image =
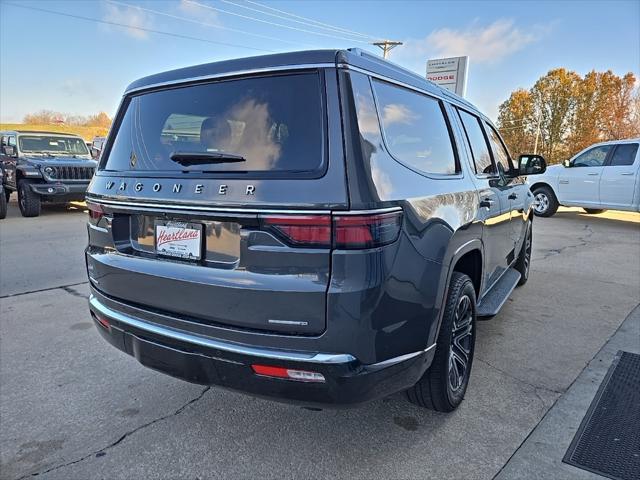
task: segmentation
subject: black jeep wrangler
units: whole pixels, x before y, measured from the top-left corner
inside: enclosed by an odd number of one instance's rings
[[[2,131],[1,136],[0,165],[4,171],[3,180],[5,199],[8,199],[12,191],[17,191],[20,211],[25,218],[39,216],[42,202],[66,203],[72,201],[83,201],[87,187],[94,173],[97,163],[91,156],[83,139],[75,135],[49,132]]]

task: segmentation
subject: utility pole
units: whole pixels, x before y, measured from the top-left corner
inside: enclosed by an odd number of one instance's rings
[[[403,45],[403,42],[386,40],[385,41],[375,42],[371,43],[374,45],[382,49],[383,53],[383,58],[387,60],[390,50],[391,50],[397,46],[402,45]]]
[[[538,141],[540,133],[541,116],[542,110],[541,112],[541,108],[538,113],[537,123],[535,140],[534,147],[534,156],[535,154],[536,156],[537,152]]]

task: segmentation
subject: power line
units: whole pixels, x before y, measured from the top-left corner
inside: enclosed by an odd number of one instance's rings
[[[198,41],[213,44],[231,47],[241,48],[258,51],[273,53],[274,51],[243,45],[216,41],[185,35],[136,26],[105,20],[73,14],[67,13],[36,7],[7,2],[3,2],[3,4],[25,9],[43,12],[61,16],[67,17],[104,24],[116,26],[152,33],[179,38]]]
[[[277,23],[250,16],[244,15],[204,4],[191,0],[183,0],[188,3],[189,3],[218,12],[227,14],[254,21],[292,30],[303,32],[309,34],[317,35],[351,42],[356,42],[368,44],[366,41],[332,35],[319,32],[315,32],[292,26]]]
[[[250,0],[245,0],[246,2],[266,9],[284,14],[292,17],[297,18],[328,27],[330,27],[348,34],[356,35],[374,40],[378,38],[369,35],[346,29],[339,27],[335,27],[329,24],[317,21],[309,18],[294,14],[278,9]]]
[[[270,10],[274,10],[289,16],[295,18],[289,18],[280,14],[271,13],[239,3],[229,0],[220,0],[221,2],[273,17],[320,29],[330,31],[330,32],[356,36],[363,38],[378,39],[374,37],[356,32],[354,32],[310,19],[305,19],[302,17],[259,4],[256,2],[247,2]],[[296,18],[302,18],[305,20],[297,20]]]
[[[314,45],[286,40],[241,30],[212,23],[204,22],[188,18],[175,15],[169,13],[121,2],[114,0],[104,0],[108,3],[137,9],[158,15],[164,16],[175,19],[207,27],[217,28],[238,33],[275,41],[279,41],[296,45],[304,45],[314,47]]]

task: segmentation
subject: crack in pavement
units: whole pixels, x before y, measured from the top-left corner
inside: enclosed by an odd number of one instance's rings
[[[106,446],[91,452],[78,459],[55,466],[39,472],[31,473],[18,478],[21,480],[31,477],[35,477],[44,474],[79,463],[91,457],[99,454],[118,445],[128,437],[139,431],[164,420],[168,418],[176,416],[183,412],[187,407],[199,401],[209,391],[211,387],[206,387],[194,398],[190,400],[173,412],[141,425],[125,433],[115,441]]]
[[[67,291],[71,287],[83,285],[89,283],[87,280],[82,282],[74,283],[60,286],[50,287],[39,289],[11,294],[0,296],[0,299],[10,298],[20,296],[43,292],[50,291],[58,289],[62,289]]]
[[[588,241],[594,233],[591,227],[586,223],[583,227],[583,232],[585,229],[587,233],[577,237],[580,242],[576,244],[572,245],[567,245],[557,249],[548,249],[546,254],[539,258],[533,258],[532,261],[540,261],[545,260],[553,256],[558,255],[568,249],[573,248],[577,248],[586,246],[590,243]]]
[[[73,289],[69,286],[64,286],[60,288],[71,295],[81,298],[86,299],[88,299],[88,295],[85,295]]]

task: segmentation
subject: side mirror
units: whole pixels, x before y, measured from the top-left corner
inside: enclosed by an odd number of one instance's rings
[[[518,165],[519,175],[525,176],[541,174],[545,172],[547,167],[545,159],[541,155],[533,154],[524,154],[519,157],[518,161]]]
[[[95,159],[99,158],[101,151],[97,148],[95,147],[91,147],[90,149],[90,153],[92,158]]]
[[[13,157],[16,155],[16,151],[14,146],[11,146],[7,145],[1,148],[4,154],[8,156]]]
[[[570,168],[572,166],[570,160],[569,161],[568,159],[563,161],[563,166],[566,168]]]

